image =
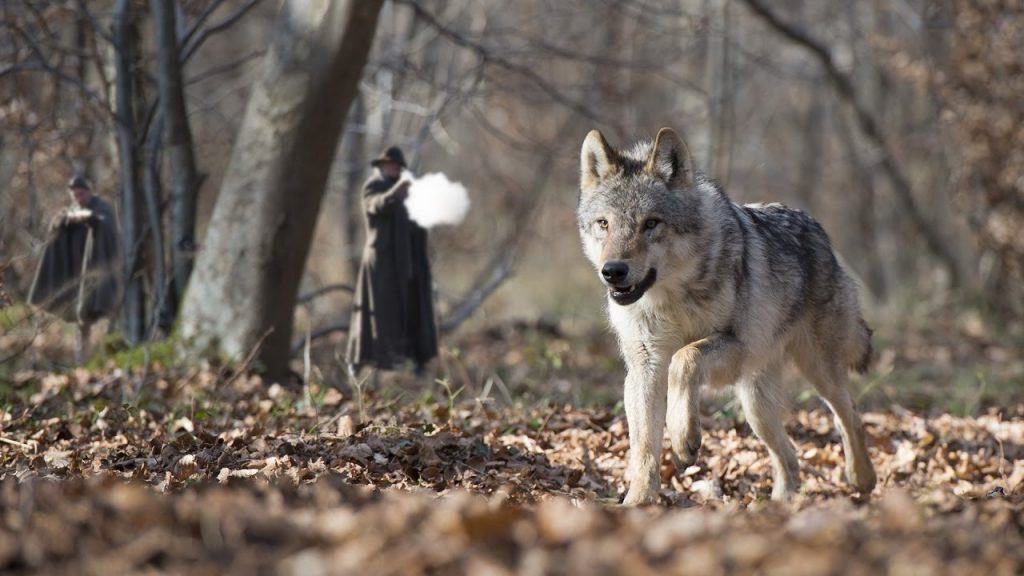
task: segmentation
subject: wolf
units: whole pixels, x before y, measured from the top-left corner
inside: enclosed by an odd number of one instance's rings
[[[777,204],[738,205],[730,200],[718,185],[695,169],[686,142],[670,128],[662,128],[653,141],[642,141],[623,151],[612,148],[599,130],[590,131],[582,144],[577,218],[584,251],[607,291],[607,314],[615,331],[627,371],[623,394],[629,434],[628,485],[624,505],[655,503],[659,492],[662,441],[666,424],[677,470],[695,463],[701,443],[699,400],[701,387],[734,386],[752,430],[766,444],[772,464],[772,499],[787,499],[799,486],[799,467],[794,449],[783,427],[788,405],[780,374],[787,359],[794,362],[831,409],[844,446],[846,479],[862,494],[871,493],[877,478],[866,448],[863,428],[847,386],[849,369],[865,372],[872,354],[871,331],[861,316],[856,285],[839,264],[824,229],[806,213]]]

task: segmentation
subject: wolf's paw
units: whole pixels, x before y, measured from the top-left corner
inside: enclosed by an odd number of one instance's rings
[[[645,490],[635,489],[631,486],[627,493],[623,502],[623,506],[632,506],[630,507],[649,505],[654,504],[658,502],[658,494],[657,490]]]
[[[872,492],[876,484],[877,479],[873,466],[868,464],[859,468],[855,466],[847,466],[846,471],[847,481],[863,495],[867,495]]]
[[[790,465],[786,465],[774,467],[772,478],[773,486],[771,499],[777,501],[788,501],[797,491],[801,485],[799,469],[794,460]]]
[[[785,502],[791,500],[796,493],[795,489],[783,484],[778,484],[772,489],[771,500]]]
[[[701,437],[699,435],[682,441],[673,441],[671,455],[677,472],[681,474],[685,469],[695,464],[698,458],[701,445]]]

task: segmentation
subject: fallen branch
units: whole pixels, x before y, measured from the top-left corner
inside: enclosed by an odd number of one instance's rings
[[[453,331],[473,314],[493,292],[497,290],[512,274],[513,262],[514,257],[512,253],[507,253],[505,257],[492,269],[487,280],[470,292],[470,293],[440,325],[440,332],[445,334]]]

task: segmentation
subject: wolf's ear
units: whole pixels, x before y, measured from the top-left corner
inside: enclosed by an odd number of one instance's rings
[[[581,181],[580,179],[581,190],[586,190],[595,186],[604,178],[614,172],[618,167],[618,161],[616,153],[609,145],[600,131],[595,129],[589,132],[582,145],[580,160]]]
[[[692,158],[685,142],[671,128],[662,128],[658,133],[651,153],[645,166],[645,170],[651,175],[662,180],[671,187],[678,186],[689,189],[693,187],[695,183]]]

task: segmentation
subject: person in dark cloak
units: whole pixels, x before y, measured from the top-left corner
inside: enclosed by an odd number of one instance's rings
[[[354,295],[347,351],[347,361],[352,375],[365,366],[387,370],[400,369],[407,359],[414,362],[418,373],[422,373],[425,365],[439,353],[432,295],[432,280],[428,255],[427,231],[411,220],[404,203],[408,195],[409,181],[400,177],[406,165],[402,151],[394,145],[370,163],[377,169],[363,187],[363,202],[366,240]]]
[[[50,228],[50,235],[35,275],[28,299],[30,304],[44,309],[78,325],[79,331],[76,346],[76,362],[81,365],[87,358],[87,348],[92,325],[101,318],[111,315],[119,305],[121,294],[121,254],[120,237],[114,211],[108,203],[93,193],[89,183],[83,176],[74,176],[67,185],[72,202],[54,218]]]

